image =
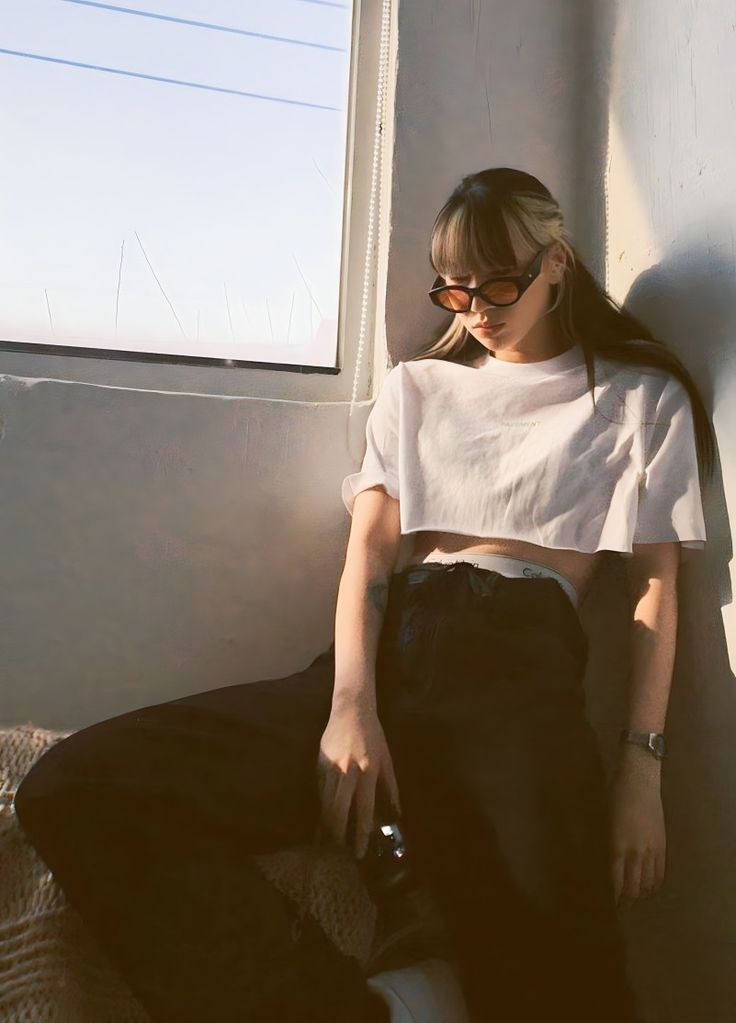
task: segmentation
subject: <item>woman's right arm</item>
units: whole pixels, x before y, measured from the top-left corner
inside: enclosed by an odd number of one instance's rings
[[[375,670],[378,645],[385,614],[391,577],[397,560],[401,538],[398,500],[386,494],[384,490],[377,486],[361,491],[355,499],[350,536],[338,591],[335,621],[335,682],[333,694],[333,706],[358,703],[375,709]]]
[[[399,795],[390,754],[377,712],[376,699],[376,661],[391,577],[398,556],[400,541],[399,502],[378,486],[362,491],[356,496],[345,562],[338,590],[335,623],[335,674],[331,715],[321,741],[320,762],[322,809],[323,820],[336,841],[344,842],[350,809],[354,802],[356,855],[362,856],[373,824],[376,783],[382,781],[391,800],[400,810]]]

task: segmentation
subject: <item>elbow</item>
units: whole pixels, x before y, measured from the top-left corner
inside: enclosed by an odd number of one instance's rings
[[[633,598],[642,596],[653,586],[662,591],[671,590],[676,592],[680,557],[680,545],[678,541],[669,541],[660,543],[632,545],[633,555],[626,563],[626,574],[628,589]]]

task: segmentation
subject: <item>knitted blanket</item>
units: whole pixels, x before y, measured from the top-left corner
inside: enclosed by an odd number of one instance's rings
[[[16,1023],[148,1023],[149,1018],[87,930],[83,920],[68,903],[52,875],[21,830],[13,811],[13,797],[27,771],[47,748],[71,733],[40,728],[30,722],[0,730],[0,1020]],[[324,847],[312,863],[307,908],[342,953],[355,956],[367,975],[422,959],[442,942],[442,922],[425,893],[417,893],[399,907],[399,912],[379,914],[363,884],[354,857],[340,847]],[[297,900],[302,897],[304,873],[311,847],[305,846],[252,857],[258,867],[276,888]]]

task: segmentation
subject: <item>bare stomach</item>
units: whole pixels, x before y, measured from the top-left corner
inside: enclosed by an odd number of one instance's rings
[[[477,553],[496,554],[525,559],[550,568],[561,573],[572,583],[578,595],[578,602],[581,603],[596,572],[602,552],[587,553],[569,549],[557,549],[540,546],[529,542],[512,539],[472,537],[465,535],[441,532],[417,532],[409,563],[419,563],[430,553]]]

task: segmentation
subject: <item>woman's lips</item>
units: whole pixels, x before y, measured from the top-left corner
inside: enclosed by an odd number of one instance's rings
[[[506,324],[501,323],[499,324],[486,327],[480,326],[477,329],[482,333],[486,333],[490,334],[499,331]]]

